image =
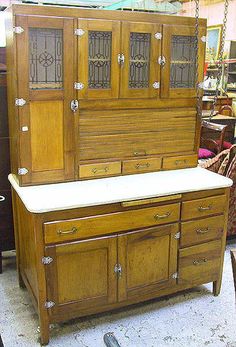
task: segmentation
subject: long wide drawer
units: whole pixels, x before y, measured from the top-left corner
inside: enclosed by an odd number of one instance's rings
[[[199,218],[207,216],[216,214],[220,214],[224,212],[227,206],[226,205],[226,195],[218,195],[220,196],[216,196],[205,198],[194,200],[183,202],[182,207],[182,220],[189,220],[193,218]]]
[[[221,262],[221,240],[217,240],[207,243],[182,249],[179,252],[179,264],[178,279],[178,283],[185,284],[205,283],[216,280],[219,275],[219,271]]]
[[[117,232],[129,230],[133,230],[146,227],[168,223],[179,221],[180,211],[180,203],[141,209],[102,215],[55,222],[49,222],[44,224],[44,234],[46,243],[51,243],[96,236]]]

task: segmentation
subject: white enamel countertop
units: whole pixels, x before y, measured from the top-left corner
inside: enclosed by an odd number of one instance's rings
[[[20,187],[12,174],[8,176],[10,183],[18,194],[29,212],[39,213],[83,207],[107,204],[126,201],[177,194],[196,191],[229,187],[233,184],[232,180],[223,176],[214,173],[205,169],[197,167],[193,168],[149,173],[132,175],[72,182],[42,185],[26,187]]]

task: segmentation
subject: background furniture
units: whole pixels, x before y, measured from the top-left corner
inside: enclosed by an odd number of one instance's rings
[[[17,217],[17,257],[20,285],[27,287],[39,315],[41,338],[41,343],[47,343],[49,339],[49,324],[73,318],[124,306],[193,287],[204,283],[213,282],[214,296],[220,293],[223,260],[225,245],[229,186],[233,183],[229,179],[200,168],[187,169],[102,179],[91,181],[65,183],[54,185],[41,185],[37,187],[20,187],[12,174],[10,179],[13,187],[13,199]]]
[[[231,236],[236,235],[236,144],[229,149],[225,150],[220,153],[215,157],[199,164],[202,167],[230,178],[233,180],[233,184],[230,190],[229,208],[229,212],[227,232],[227,236]]]
[[[4,59],[3,49],[1,49],[1,55],[2,69],[0,72],[0,134],[0,274],[2,271],[2,252],[7,250],[11,250],[15,248],[14,244],[13,221],[12,206],[11,195],[11,191],[10,184],[7,177],[10,172],[10,158],[8,126],[7,107],[7,96],[6,73],[6,67]]]
[[[60,182],[182,168],[197,166],[198,137],[200,124],[196,116],[195,63],[195,19],[136,12],[84,10],[76,8],[13,5],[10,9],[7,23],[9,59],[9,115],[10,123],[12,172],[17,175],[20,185]],[[206,34],[206,19],[199,19],[199,82],[203,77],[205,43],[200,38]],[[19,28],[13,34],[13,26]],[[15,23],[10,20],[14,15]],[[46,50],[42,43],[46,42]],[[18,76],[17,84],[14,76]],[[11,60],[15,55],[16,61]]]

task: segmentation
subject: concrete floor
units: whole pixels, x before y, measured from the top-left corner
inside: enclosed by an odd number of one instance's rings
[[[51,332],[51,338],[49,346],[54,347],[104,347],[103,336],[106,332],[113,331],[122,347],[214,347],[236,347],[236,319],[234,291],[229,249],[236,248],[236,239],[228,244],[225,261],[222,290],[218,298],[212,295],[212,285],[208,284],[182,293],[151,301],[113,312],[75,320],[56,326]],[[5,347],[34,347],[39,346],[37,328],[38,323],[36,314],[26,291],[18,288],[14,253],[8,252],[5,256],[3,269],[4,271],[0,278],[0,331]]]

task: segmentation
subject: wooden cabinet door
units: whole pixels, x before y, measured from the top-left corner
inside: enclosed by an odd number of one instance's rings
[[[64,244],[60,244],[46,248],[46,255],[53,258],[52,262],[46,266],[47,278],[47,292],[48,300],[55,302],[51,312],[55,316],[66,314],[67,311],[73,312],[73,310],[77,311],[90,310],[97,307],[113,303],[117,301],[117,276],[114,270],[117,260],[117,236],[106,237]]]
[[[174,25],[163,25],[163,31],[162,52],[163,64],[161,70],[161,98],[192,98],[196,96],[196,84],[195,80],[196,72],[196,50],[195,48],[196,44],[195,27]],[[198,81],[203,82],[204,61],[205,53],[205,44],[201,38],[206,35],[205,28],[201,27],[199,29],[199,37],[198,42],[199,48],[198,57]]]
[[[82,19],[78,19],[78,77],[77,86],[79,99],[92,99],[97,98],[101,99],[114,98],[118,98],[119,86],[119,72],[118,55],[120,51],[120,21]]]
[[[18,134],[20,151],[18,161],[20,167],[29,171],[21,177],[21,183],[25,184],[51,182],[70,180],[74,178],[74,139],[73,135],[74,115],[70,107],[71,100],[75,98],[73,84],[74,80],[73,75],[74,43],[75,37],[73,19],[61,18],[52,18],[32,16],[20,16],[16,15],[16,25],[22,27],[24,31],[16,35],[17,55],[18,93],[17,98],[22,100],[24,105],[16,107],[18,122]]]
[[[123,62],[121,60],[121,72],[120,93],[120,97],[125,98],[155,98],[159,97],[160,75],[160,66],[158,63],[158,56],[160,55],[161,43],[161,25],[156,24],[146,23],[122,22],[122,46],[121,51]]]
[[[152,228],[141,231],[128,233],[124,235],[118,236],[118,255],[119,263],[122,267],[122,271],[118,281],[118,300],[121,301],[128,300],[134,297],[149,295],[150,297],[155,294],[159,290],[176,283],[176,279],[172,277],[177,269],[177,247],[178,241],[175,237],[178,230],[178,224],[172,224],[153,228]]]

